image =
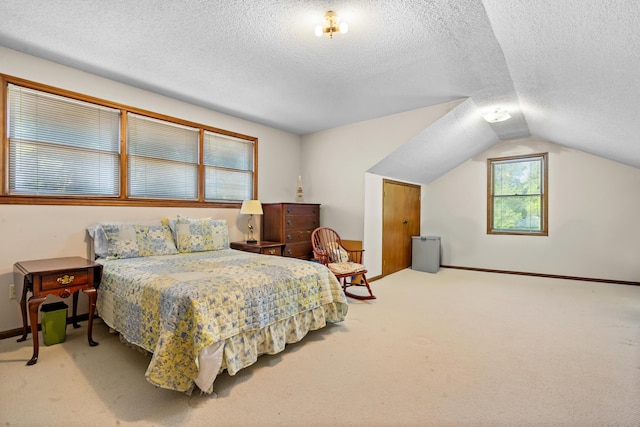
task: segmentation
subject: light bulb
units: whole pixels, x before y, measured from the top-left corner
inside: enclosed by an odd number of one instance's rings
[[[347,33],[348,29],[348,24],[344,22],[342,23],[340,23],[339,28],[340,33],[344,34]]]
[[[323,27],[319,25],[315,27],[315,34],[317,37],[321,37],[323,34]]]

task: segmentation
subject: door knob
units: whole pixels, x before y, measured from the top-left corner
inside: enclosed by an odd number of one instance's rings
[[[407,225],[405,224],[408,224],[408,220],[404,220],[403,223],[403,224]]]

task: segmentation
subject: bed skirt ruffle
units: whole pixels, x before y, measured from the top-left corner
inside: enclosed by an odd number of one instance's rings
[[[226,339],[222,348],[219,343],[215,343],[204,350],[198,358],[197,364],[200,372],[211,372],[219,374],[226,370],[232,376],[241,370],[255,363],[261,355],[268,354],[272,355],[284,351],[287,344],[292,344],[300,341],[311,331],[320,329],[331,323],[343,321],[347,313],[348,306],[341,303],[332,302],[276,322],[263,328],[244,332]],[[210,394],[214,391],[214,381],[217,375],[207,375],[203,378],[196,378],[191,386],[183,392],[190,396],[197,386],[203,393]],[[137,345],[128,341],[121,333],[120,340],[126,345],[151,356],[152,353]],[[147,370],[145,376],[147,381],[159,387],[163,387],[162,383],[156,383],[153,379],[154,375]],[[103,319],[108,326],[108,321]]]

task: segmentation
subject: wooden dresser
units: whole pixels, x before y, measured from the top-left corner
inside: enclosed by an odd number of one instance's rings
[[[319,227],[320,223],[320,205],[308,203],[262,203],[263,210],[261,231],[263,240],[285,242],[284,256],[305,259],[313,259],[313,252],[311,242],[311,234],[315,228]]]

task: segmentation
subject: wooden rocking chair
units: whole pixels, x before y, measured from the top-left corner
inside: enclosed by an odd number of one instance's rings
[[[346,295],[354,299],[365,300],[376,299],[372,292],[366,277],[367,270],[363,264],[363,254],[364,250],[349,250],[345,248],[339,235],[333,229],[325,227],[318,227],[312,233],[311,238],[314,255],[316,260],[329,268],[340,282]],[[346,289],[353,286],[365,287],[369,295],[355,294]],[[359,277],[362,280],[355,280]]]

